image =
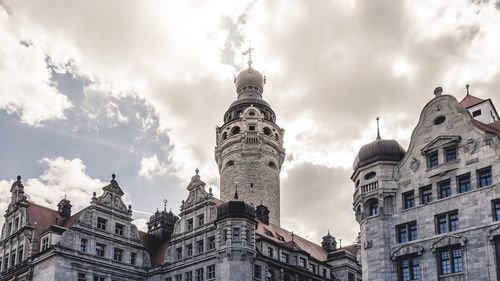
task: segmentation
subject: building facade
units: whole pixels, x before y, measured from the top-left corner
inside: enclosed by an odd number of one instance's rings
[[[354,162],[352,179],[355,184],[354,208],[360,227],[361,255],[363,279],[372,281],[409,280],[500,280],[500,190],[499,186],[500,174],[500,124],[496,110],[491,100],[483,100],[468,94],[460,103],[451,95],[442,95],[442,88],[437,88],[433,99],[427,103],[420,114],[420,118],[411,136],[407,152],[394,140],[377,139],[361,148]]]
[[[145,232],[139,231],[132,221],[132,207],[124,204],[122,200],[124,193],[113,175],[109,185],[105,186],[101,195],[93,194],[89,206],[73,214],[71,203],[66,197],[60,201],[56,209],[47,208],[28,200],[20,177],[11,185],[11,201],[5,214],[5,221],[0,239],[0,280],[67,280],[90,281],[146,280],[157,281],[251,280],[268,281],[315,281],[322,280],[361,281],[361,269],[358,259],[359,244],[337,247],[335,238],[328,233],[320,244],[314,243],[280,227],[280,182],[279,177],[285,154],[283,147],[283,130],[276,123],[276,116],[269,104],[262,99],[265,79],[257,70],[253,69],[250,61],[248,69],[244,70],[235,78],[237,97],[224,116],[224,124],[216,129],[215,159],[219,168],[221,199],[214,198],[211,188],[207,191],[197,169],[187,188],[188,196],[182,203],[178,215],[165,209],[156,211],[150,218]]]

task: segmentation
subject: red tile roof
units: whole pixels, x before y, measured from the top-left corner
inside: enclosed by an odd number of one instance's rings
[[[34,233],[34,238],[36,242],[40,239],[40,235],[46,231],[51,225],[57,225],[61,226],[64,222],[64,218],[60,215],[58,211],[48,208],[28,201],[28,205],[27,209],[30,222],[35,228]]]
[[[471,95],[466,95],[459,104],[463,107],[466,108],[468,108],[474,106],[483,102],[487,100],[485,100]]]
[[[170,241],[159,241],[152,236],[144,232],[139,231],[139,236],[145,249],[149,253],[151,260],[151,265],[154,267],[161,265],[163,263],[165,254]]]
[[[500,136],[500,121],[496,121],[488,124],[485,124],[477,120],[473,119],[473,123],[483,130],[489,133],[494,134]]]
[[[278,243],[286,244],[292,241],[292,234],[291,232],[273,224],[267,225],[258,220],[257,221],[258,223],[256,233],[262,236],[272,240]],[[326,261],[327,257],[327,253],[321,246],[294,234],[293,239],[294,244],[302,250],[308,253],[317,260],[322,261]],[[268,231],[274,236],[271,236],[266,233]],[[278,237],[283,237],[283,241]]]

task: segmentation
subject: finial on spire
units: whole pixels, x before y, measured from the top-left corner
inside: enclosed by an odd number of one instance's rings
[[[115,180],[116,176],[113,172],[112,176],[112,180]]]
[[[469,86],[470,88],[469,84],[466,84],[466,94],[469,95]]]
[[[252,63],[253,63],[251,58],[251,54],[254,49],[254,48],[251,47],[251,40],[249,40],[249,48],[243,52],[241,53],[244,55],[249,55],[249,58],[248,63],[250,69],[252,65]]]
[[[67,199],[67,197],[65,193],[64,198],[66,201]]]
[[[21,181],[21,176],[19,174],[17,177],[17,181]]]
[[[330,235],[330,230],[328,228],[328,235]]]
[[[199,170],[198,167],[195,171],[196,175],[199,175]]]
[[[377,126],[377,140],[380,140],[381,139],[380,135],[379,124],[379,119],[381,118],[377,117],[376,116]]]
[[[235,182],[235,190],[234,199],[239,199],[237,190],[238,182]]]
[[[164,199],[164,211],[166,211],[166,207],[168,200],[166,199]]]

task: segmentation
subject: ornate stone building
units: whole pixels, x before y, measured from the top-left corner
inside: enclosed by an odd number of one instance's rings
[[[442,95],[442,88],[435,89],[435,97],[425,105],[411,137],[407,152],[394,140],[377,139],[361,148],[354,162],[352,179],[355,183],[354,206],[361,229],[361,257],[364,280],[376,281],[405,280],[500,280],[500,190],[498,185],[500,177],[500,120],[491,99],[483,100],[469,94],[467,85],[467,95],[460,103],[451,95]]]
[[[327,233],[320,246],[280,227],[280,184],[279,175],[284,158],[283,139],[284,130],[277,126],[275,114],[267,102],[262,99],[265,78],[250,65],[235,78],[238,98],[225,114],[223,126],[217,128],[215,156],[220,172],[221,199],[214,198],[211,189],[207,190],[197,171],[188,186],[188,198],[183,201],[178,216],[167,210],[154,212],[147,224],[147,232],[139,231],[132,221],[132,208],[122,202],[123,191],[113,176],[110,184],[104,187],[102,195],[93,194],[90,206],[73,214],[71,203],[66,197],[59,202],[57,210],[43,207],[27,199],[20,176],[11,187],[11,202],[5,214],[5,221],[0,239],[0,280],[67,280],[90,281],[145,280],[158,281],[249,280],[274,281],[311,281],[324,280],[361,281],[361,272],[357,257],[358,245],[337,247],[335,238]]]

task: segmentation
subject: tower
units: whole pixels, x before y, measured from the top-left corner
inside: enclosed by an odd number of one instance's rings
[[[279,226],[280,221],[280,181],[279,177],[281,168],[285,155],[283,147],[283,139],[284,131],[276,123],[276,115],[267,102],[262,97],[265,79],[261,73],[253,68],[251,60],[249,60],[249,67],[239,73],[235,79],[237,98],[230,106],[224,116],[224,124],[216,129],[216,139],[215,158],[218,165],[220,176],[220,194],[223,201],[230,201],[234,191],[233,187],[237,183],[240,198],[254,206],[262,204],[268,207],[270,212],[270,222]]]

